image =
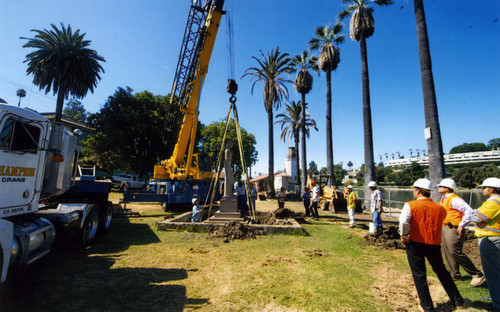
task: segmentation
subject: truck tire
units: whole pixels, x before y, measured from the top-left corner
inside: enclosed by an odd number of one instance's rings
[[[166,202],[162,202],[162,207],[164,212],[168,212],[168,207],[169,209],[168,204],[167,202]]]
[[[82,236],[82,243],[84,247],[91,245],[95,240],[97,236],[100,221],[99,214],[95,206],[93,206],[88,213],[84,221],[82,231],[81,230]]]
[[[99,230],[101,234],[103,234],[107,233],[111,225],[113,217],[113,206],[111,202],[106,202],[105,207],[101,208],[100,221],[99,226],[100,226]]]

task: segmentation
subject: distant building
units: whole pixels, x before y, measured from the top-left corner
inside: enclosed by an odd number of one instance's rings
[[[500,162],[500,150],[494,150],[492,151],[473,152],[465,153],[447,154],[443,155],[445,165],[459,164],[472,163],[479,163]],[[391,167],[405,165],[410,165],[413,161],[423,166],[429,166],[428,156],[422,156],[420,157],[416,157],[388,160],[385,165],[387,167]]]
[[[295,183],[298,181],[297,177],[298,173],[296,171],[297,159],[296,154],[295,147],[288,147],[288,155],[285,161],[285,171],[292,182]]]
[[[61,124],[64,125],[67,130],[72,132],[77,129],[84,131],[82,135],[78,137],[78,142],[86,140],[89,136],[90,135],[96,131],[96,129],[89,127],[85,124],[81,122],[67,118],[63,116],[61,119]],[[48,119],[49,121],[53,122],[55,118],[55,113],[40,113],[40,115],[41,115]]]
[[[274,187],[277,193],[283,186],[286,191],[294,191],[298,192],[300,188],[300,185],[297,185],[298,177],[296,170],[297,159],[294,147],[288,147],[288,154],[285,160],[285,172],[280,171],[274,172]],[[250,182],[254,183],[259,191],[267,191],[267,182],[268,176],[266,173],[265,175],[261,175],[250,180]]]

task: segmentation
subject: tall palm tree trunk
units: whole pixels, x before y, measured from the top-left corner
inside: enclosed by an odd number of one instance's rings
[[[372,132],[371,104],[370,101],[369,78],[368,68],[367,51],[366,41],[363,37],[360,41],[361,61],[362,84],[363,92],[363,115],[364,137],[364,147],[365,169],[364,176],[365,174],[365,194],[370,194],[368,183],[375,180],[374,169],[373,135]],[[369,207],[369,198],[365,195],[365,207]]]
[[[329,69],[326,73],[327,90],[326,91],[326,123],[327,155],[327,168],[329,179],[328,185],[334,185],[336,184],[334,180],[333,150],[332,127],[332,107],[331,76],[331,72]]]
[[[296,160],[295,164],[296,176],[296,182],[295,180],[296,185],[300,185],[300,168],[299,163],[300,159],[299,152],[299,135],[300,129],[298,129],[294,135],[295,150]]]
[[[306,148],[306,139],[305,116],[306,110],[305,93],[301,93],[302,98],[302,102],[301,113],[302,118],[301,123],[301,139],[302,143],[301,150],[301,163],[302,171],[300,172],[301,176],[301,190],[303,193],[307,182],[307,171]]]
[[[421,71],[421,76],[423,92],[424,106],[426,128],[430,130],[430,138],[426,136],[427,142],[429,159],[430,177],[431,182],[436,185],[444,178],[445,170],[443,156],[443,150],[439,122],[435,89],[434,85],[430,52],[428,36],[424,9],[423,0],[414,0],[414,6],[416,21],[420,63]],[[439,192],[432,192],[432,199],[438,201],[440,197]]]
[[[55,120],[53,121],[56,123],[60,122],[62,117],[62,113],[64,101],[64,97],[65,93],[64,88],[61,86],[60,86],[57,97],[56,104]]]
[[[268,195],[271,199],[275,197],[274,181],[274,144],[273,121],[273,114],[272,110],[268,112],[268,130],[269,136],[268,145],[269,153],[268,151],[269,156],[268,165],[268,187],[267,191]]]

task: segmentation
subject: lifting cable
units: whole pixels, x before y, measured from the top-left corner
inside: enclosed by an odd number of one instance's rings
[[[236,94],[238,86],[234,78],[234,52],[232,18],[232,0],[226,0],[226,7],[227,39],[228,65],[228,81],[227,92],[231,95],[229,99],[230,104],[226,118],[226,125],[218,155],[216,176],[212,180],[207,197],[211,194],[209,210],[209,216],[210,216],[215,194],[216,186],[217,186],[222,168],[221,167],[224,149],[228,131],[230,121],[231,113],[234,114],[235,125],[239,151],[247,200],[250,205],[250,212],[255,220],[255,207],[249,191],[247,177],[247,170],[243,154],[243,147],[242,136],[236,106]]]

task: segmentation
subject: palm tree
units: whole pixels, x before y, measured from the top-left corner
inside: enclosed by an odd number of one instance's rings
[[[360,42],[361,60],[361,68],[363,95],[363,119],[364,133],[365,183],[365,187],[371,181],[375,181],[373,141],[371,111],[368,68],[366,39],[373,35],[374,31],[374,27],[373,8],[368,6],[372,4],[379,5],[388,5],[393,2],[390,0],[343,0],[343,3],[349,4],[346,10],[342,11],[339,15],[339,19],[341,20],[352,14],[351,19],[349,24],[350,28],[350,35],[351,39]]]
[[[296,55],[292,60],[292,64],[298,71],[294,83],[295,91],[301,94],[301,104],[303,102],[301,116],[307,115],[306,114],[307,103],[304,96],[309,93],[312,88],[313,81],[313,77],[309,71],[311,68],[314,72],[318,73],[319,68],[317,64],[318,59],[313,54],[310,58],[307,51],[303,51],[301,55]],[[307,177],[306,140],[306,128],[305,119],[302,119],[301,130],[301,139],[302,143],[301,150],[301,165],[302,169],[300,178],[301,184],[301,190],[304,191]],[[299,159],[297,159],[297,163],[299,163]],[[298,156],[298,149],[297,154]]]
[[[281,118],[274,123],[277,124],[281,124],[282,133],[280,139],[284,142],[293,137],[296,151],[298,151],[299,145],[299,133],[301,132],[305,142],[306,134],[309,138],[309,130],[311,127],[317,130],[316,122],[311,118],[308,112],[304,110],[304,106],[301,101],[297,102],[293,101],[286,105],[285,113],[276,114],[276,119]],[[299,162],[300,158],[297,152],[296,172],[298,176],[300,171],[299,166]],[[306,181],[305,178],[301,177],[301,181]],[[302,116],[306,116],[306,118],[302,118]]]
[[[311,49],[314,50],[320,49],[318,64],[319,68],[326,73],[326,137],[327,141],[326,145],[327,151],[327,168],[329,177],[329,185],[335,184],[334,179],[333,145],[332,134],[332,107],[331,84],[331,72],[336,69],[340,61],[340,49],[334,45],[340,45],[344,40],[344,36],[339,34],[343,28],[343,24],[337,23],[333,27],[327,26],[321,26],[316,29],[315,32],[316,37],[310,40],[309,44]]]
[[[26,91],[23,89],[18,89],[16,93],[16,94],[19,98],[18,107],[20,107],[21,98],[25,97],[26,95]]]
[[[269,136],[268,141],[269,155],[268,178],[268,193],[270,197],[274,197],[275,192],[274,187],[274,156],[273,113],[273,108],[279,108],[282,101],[288,99],[288,90],[285,83],[292,82],[283,76],[292,72],[291,61],[288,53],[281,53],[278,46],[276,49],[272,50],[265,55],[260,49],[261,58],[253,56],[252,58],[258,63],[258,67],[251,67],[247,69],[242,77],[250,76],[253,81],[251,91],[252,95],[256,82],[260,82],[264,84],[263,98],[265,110],[268,114],[268,130]]]
[[[57,95],[55,122],[59,122],[61,119],[64,99],[67,99],[70,94],[77,98],[83,98],[87,93],[89,89],[92,92],[101,78],[99,73],[104,71],[99,61],[105,62],[104,58],[98,55],[96,51],[88,48],[90,41],[83,39],[86,34],[80,34],[80,29],[73,32],[70,24],[66,29],[61,22],[61,30],[51,23],[52,30],[30,30],[36,33],[35,38],[20,38],[29,40],[22,46],[26,48],[35,48],[36,50],[26,55],[26,60],[23,62],[28,63],[27,74],[34,74],[33,83],[39,86],[40,90],[45,89],[46,94],[53,88],[53,93]]]
[[[435,186],[444,178],[445,170],[443,156],[443,151],[440,130],[435,89],[434,85],[432,68],[428,36],[424,8],[422,0],[414,0],[414,6],[416,21],[420,63],[421,71],[421,76],[423,92],[426,129],[427,146],[429,162],[430,179]],[[435,201],[439,200],[439,192],[431,192],[434,193],[432,197]]]

